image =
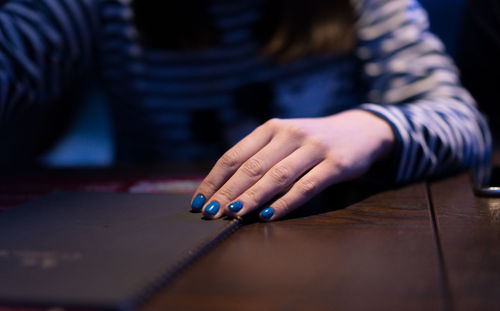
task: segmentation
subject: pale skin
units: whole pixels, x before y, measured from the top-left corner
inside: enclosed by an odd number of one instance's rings
[[[261,220],[270,221],[281,218],[303,204],[328,186],[344,181],[352,180],[365,174],[373,164],[387,157],[392,151],[395,138],[390,125],[383,119],[369,112],[357,109],[353,109],[330,116],[318,118],[284,119],[273,119],[260,126],[230,149],[220,158],[196,191],[193,200],[201,194],[205,198],[202,211],[206,219],[220,218],[225,215],[232,217],[242,216],[258,209],[262,210],[259,214]],[[235,202],[239,202],[239,211],[234,211]],[[218,202],[219,209],[213,207],[212,202]]]

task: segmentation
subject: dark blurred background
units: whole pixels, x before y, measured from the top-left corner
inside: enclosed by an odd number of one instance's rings
[[[112,138],[112,129],[108,121],[109,117],[105,98],[97,87],[93,87],[77,113],[76,121],[53,149],[43,156],[42,161],[45,165],[62,167],[73,166],[96,166],[100,167],[112,165],[114,148]],[[428,11],[432,31],[440,37],[451,55],[456,58],[457,52],[458,39],[461,32],[464,12],[465,12],[466,0],[419,0],[423,7]]]

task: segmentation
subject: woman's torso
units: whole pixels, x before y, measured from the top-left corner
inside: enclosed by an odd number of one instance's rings
[[[110,97],[116,137],[118,162],[135,162],[192,159],[213,159],[259,124],[272,117],[292,118],[297,117],[315,117],[327,115],[361,104],[362,87],[358,81],[358,65],[354,55],[320,55],[281,65],[268,58],[259,56],[259,47],[252,37],[251,25],[260,15],[258,0],[228,1],[213,1],[210,11],[221,34],[220,44],[208,49],[192,52],[148,49],[139,42],[130,0],[100,0],[101,30],[98,40],[100,71]]]

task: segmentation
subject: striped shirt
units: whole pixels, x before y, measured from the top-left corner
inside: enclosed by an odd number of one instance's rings
[[[212,48],[190,52],[150,49],[140,44],[130,0],[8,0],[0,7],[0,122],[7,120],[14,114],[40,107],[49,107],[59,101],[66,90],[97,75],[102,82],[110,99],[117,150],[117,161],[130,163],[186,159],[213,159],[268,117],[319,117],[352,108],[365,109],[387,120],[393,129],[397,140],[394,171],[391,177],[395,182],[405,182],[467,168],[488,161],[491,145],[488,127],[469,94],[460,85],[456,69],[439,40],[429,32],[426,14],[415,0],[353,0],[357,16],[357,43],[352,53],[317,55],[282,65],[258,55],[259,46],[252,39],[251,26],[260,16],[260,0],[212,1],[210,10],[221,36],[220,43]]]

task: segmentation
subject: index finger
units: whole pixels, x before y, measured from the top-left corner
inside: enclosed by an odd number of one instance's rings
[[[210,198],[237,170],[241,165],[271,141],[273,134],[269,128],[264,125],[257,128],[225,153],[216,163],[210,172],[197,189],[191,201],[191,207],[193,211],[200,211],[205,204],[206,198]]]

